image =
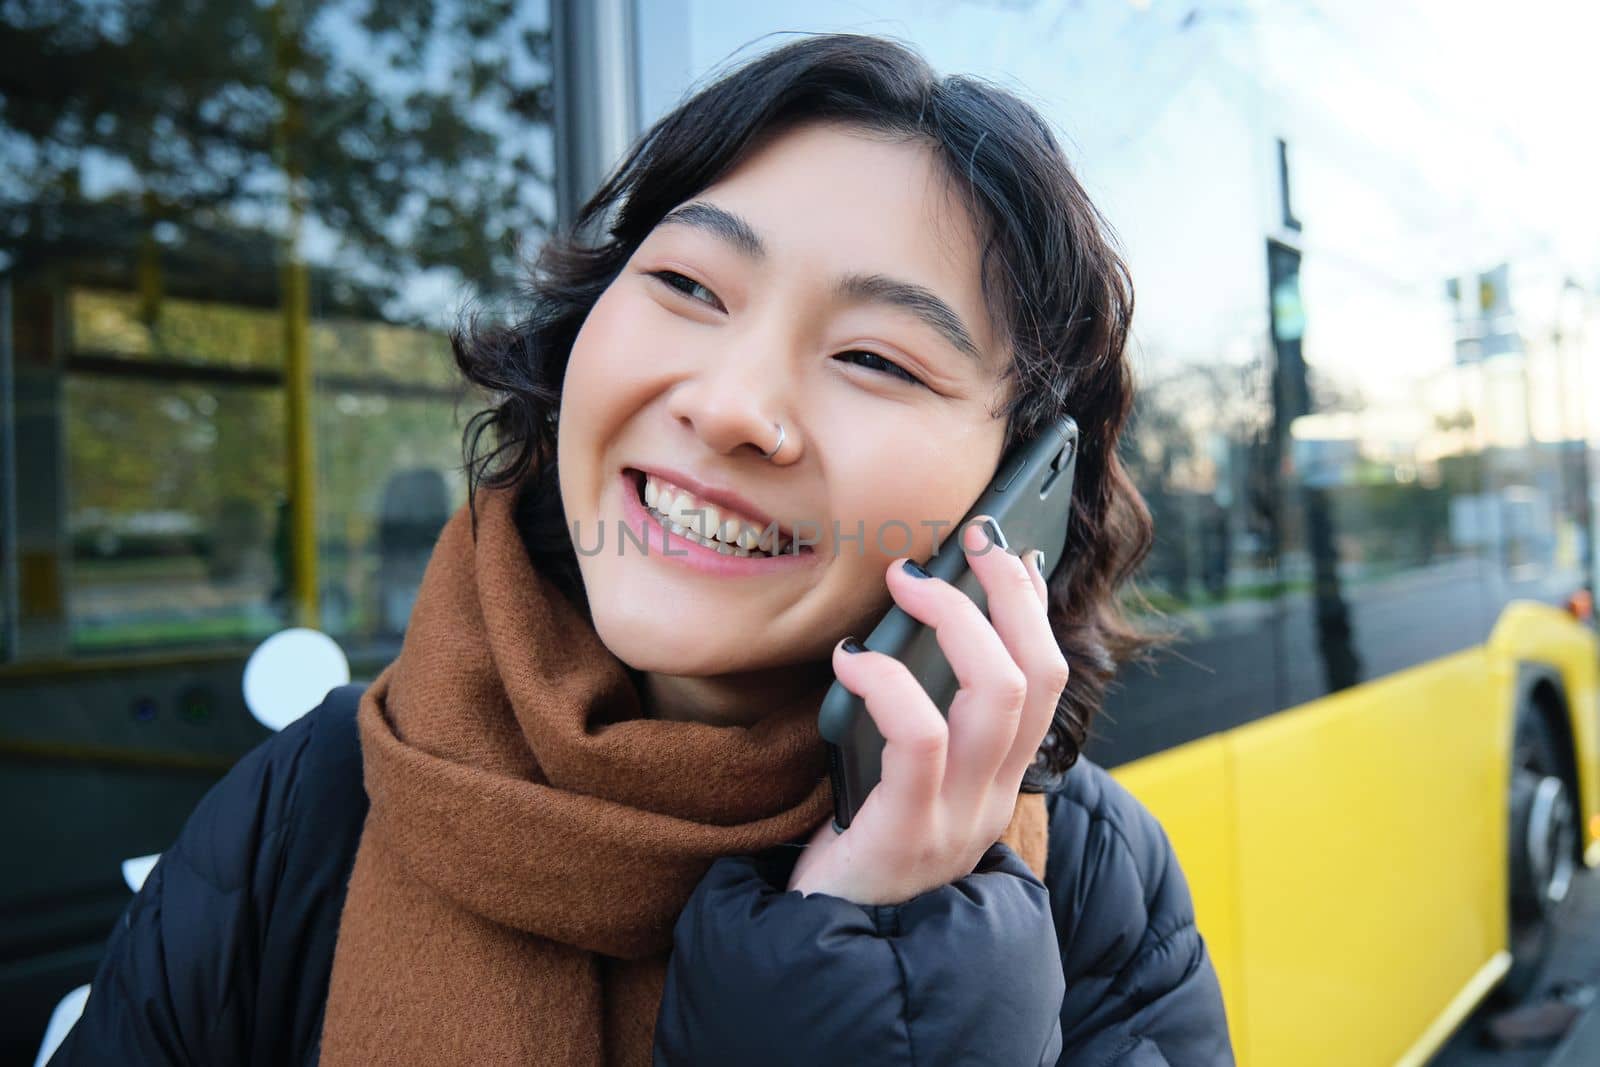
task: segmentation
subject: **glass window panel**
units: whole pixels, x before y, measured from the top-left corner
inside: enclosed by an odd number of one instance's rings
[[[15,496],[14,522],[0,525],[0,554],[9,586],[0,609],[0,731],[12,807],[52,813],[0,833],[0,853],[42,857],[0,893],[0,956],[16,963],[0,984],[0,1048],[34,1049],[56,999],[91,979],[108,931],[127,904],[120,861],[167,847],[207,787],[266,733],[242,703],[244,657],[263,634],[304,619],[334,632],[350,653],[355,678],[371,678],[395,650],[440,516],[461,502],[456,374],[444,335],[465,300],[495,304],[518,282],[519,250],[537,249],[555,220],[549,3],[328,0],[305,4],[228,0],[22,0],[0,4],[5,71],[0,123],[0,345],[16,373],[0,404],[16,448],[0,479]],[[290,477],[291,441],[311,443],[310,486]]]
[[[396,650],[434,542],[447,517],[465,501],[465,483],[459,460],[463,414],[452,396],[416,397],[369,391],[322,389],[317,398],[319,465],[319,536],[323,627],[357,656],[380,659]]]
[[[193,546],[214,533],[222,504],[200,476],[149,472],[96,484],[93,471],[113,448],[83,431],[91,423],[115,429],[125,450],[151,455],[202,430],[174,421],[189,398],[257,387],[274,394],[279,428],[258,460],[277,469],[255,483],[255,499],[278,492],[277,509],[307,507],[319,531],[277,515],[280,619],[300,621],[314,599],[319,623],[345,634],[376,633],[368,579],[341,553],[374,551],[386,479],[399,473],[374,460],[366,442],[385,440],[390,459],[413,453],[415,470],[449,471],[459,464],[459,440],[448,427],[459,381],[443,335],[466,301],[496,305],[517,283],[520,249],[536,248],[555,222],[552,71],[548,3],[411,5],[351,0],[285,8],[232,0],[195,7],[161,0],[154,3],[27,5],[0,10],[17,55],[41,57],[13,78],[0,130],[0,268],[17,297],[14,334],[34,405],[28,437],[64,454],[40,454],[19,495],[25,646],[7,654],[30,660],[174,641],[246,638],[260,627],[224,610],[207,624],[153,604],[146,623],[116,622],[109,589],[133,564],[92,555],[90,527],[109,545],[110,525],[169,523],[172,540],[187,522]],[[311,425],[290,425],[284,395],[309,367]],[[285,469],[292,439],[312,445],[314,485],[299,487]],[[359,455],[379,484],[360,492],[359,469],[341,449]],[[370,410],[385,403],[400,414],[394,434]],[[138,415],[129,405],[158,397],[163,408]],[[225,456],[214,483],[226,483],[237,459]],[[446,500],[457,506],[461,493],[446,473]],[[410,428],[423,435],[412,443],[394,439]],[[229,430],[206,422],[222,444]],[[89,501],[120,492],[116,505]],[[74,405],[112,399],[97,411]]]
[[[444,335],[437,330],[370,320],[326,317],[311,322],[310,343],[317,375],[343,383],[358,382],[380,386],[387,384],[411,389],[430,388],[443,391],[456,389],[460,379]]]
[[[280,311],[222,303],[171,298],[163,299],[155,315],[138,295],[132,293],[80,288],[70,294],[70,326],[73,356],[147,360],[171,360],[227,366],[279,369],[282,364],[284,321]]]
[[[66,382],[66,431],[69,492],[67,526],[71,550],[67,598],[71,645],[74,651],[100,653],[147,646],[252,640],[281,627],[284,614],[284,414],[281,396],[271,389],[190,385],[76,376]]]

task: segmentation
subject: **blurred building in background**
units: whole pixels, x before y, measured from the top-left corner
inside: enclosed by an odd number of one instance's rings
[[[394,656],[434,535],[463,497],[460,430],[480,399],[458,387],[446,333],[463,309],[512,310],[520,264],[600,181],[631,138],[707,77],[800,31],[841,30],[892,35],[918,47],[938,69],[997,80],[1041,108],[1126,249],[1136,288],[1137,421],[1124,455],[1156,518],[1159,540],[1140,577],[1151,600],[1185,626],[1189,642],[1158,671],[1131,671],[1115,692],[1088,754],[1112,767],[1477,645],[1514,596],[1553,602],[1596,580],[1594,511],[1600,468],[1600,222],[1586,108],[1570,91],[1582,38],[1534,9],[1479,25],[1449,7],[1183,2],[730,3],[725,0],[0,0],[0,796],[11,815],[0,832],[0,1056],[31,1052],[54,998],[88,978],[125,897],[118,861],[163,848],[209,784],[264,735],[238,694],[244,656],[266,634],[299,623],[331,633],[367,678]]]

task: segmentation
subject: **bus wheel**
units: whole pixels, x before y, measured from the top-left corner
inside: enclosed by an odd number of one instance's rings
[[[1502,1002],[1515,1002],[1526,998],[1532,991],[1551,951],[1557,913],[1568,896],[1576,869],[1577,833],[1570,793],[1561,772],[1558,743],[1546,718],[1534,706],[1525,706],[1518,715],[1510,789],[1510,817],[1508,838],[1509,938],[1512,964],[1498,991]]]

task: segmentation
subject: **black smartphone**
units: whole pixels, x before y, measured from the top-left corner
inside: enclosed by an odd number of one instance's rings
[[[924,566],[934,576],[959,587],[987,614],[987,598],[960,544],[961,530],[978,514],[995,518],[1011,551],[1020,555],[1036,548],[1044,551],[1046,575],[1059,561],[1065,549],[1077,455],[1078,427],[1072,416],[1064,416],[1035,437],[1020,443],[1003,457],[989,486]],[[841,832],[848,827],[880,776],[884,740],[861,699],[835,679],[819,710],[819,729],[827,744],[835,804],[834,827]],[[938,645],[935,631],[894,605],[866,639],[865,648],[890,655],[904,663],[923,686],[942,714],[947,714],[960,685]]]

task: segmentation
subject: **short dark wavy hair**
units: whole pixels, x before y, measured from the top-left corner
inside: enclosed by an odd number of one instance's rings
[[[1072,671],[1026,788],[1041,789],[1075,762],[1118,665],[1172,639],[1171,634],[1140,631],[1123,613],[1118,594],[1153,546],[1153,520],[1116,451],[1134,402],[1134,382],[1125,349],[1133,306],[1132,282],[1108,231],[1047,125],[1027,102],[979,78],[937,75],[917,52],[893,39],[831,33],[807,36],[755,57],[697,92],[645,131],[575,219],[541,246],[522,296],[521,321],[484,325],[475,315],[451,334],[456,362],[467,379],[488,392],[491,404],[468,420],[463,442],[471,496],[480,487],[519,487],[518,522],[536,565],[586,611],[587,603],[556,480],[556,421],[564,375],[575,338],[592,307],[664,215],[728,173],[758,143],[800,123],[824,120],[928,145],[954,179],[982,233],[982,290],[992,320],[1013,354],[1005,385],[1006,449],[1065,412],[1074,415],[1081,431],[1072,516],[1064,558],[1049,561],[1051,625]]]

